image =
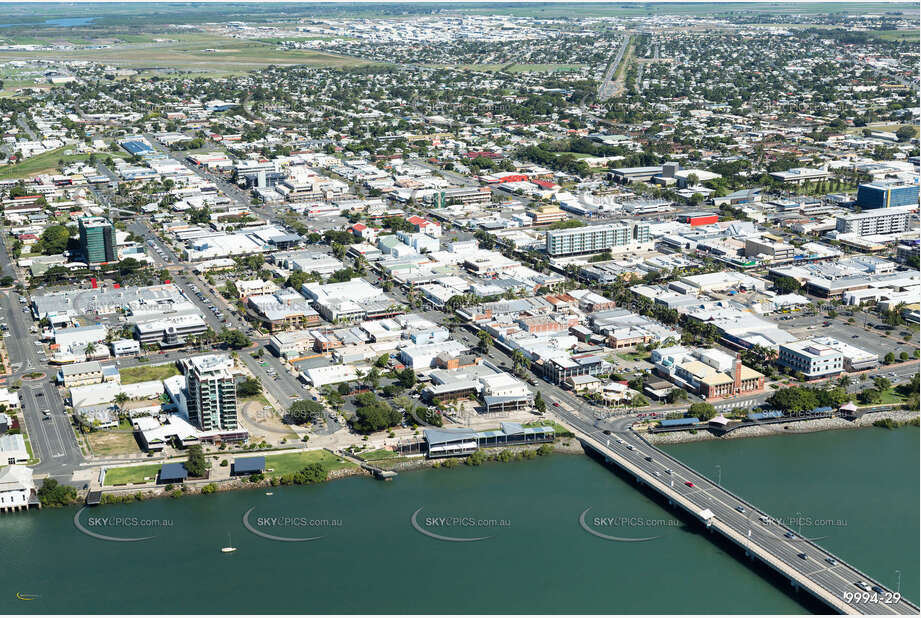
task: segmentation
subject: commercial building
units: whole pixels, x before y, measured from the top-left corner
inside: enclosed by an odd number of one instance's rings
[[[778,363],[805,375],[807,379],[816,379],[836,376],[843,372],[844,368],[843,356],[841,352],[815,339],[808,339],[779,345]]]
[[[205,431],[217,430],[234,430],[238,429],[237,418],[236,391],[233,375],[229,371],[234,362],[227,356],[213,354],[181,360],[186,380],[189,420]]]
[[[29,461],[29,455],[22,434],[8,434],[4,435],[0,435],[0,463],[7,465],[11,465],[19,463],[25,463]]]
[[[919,183],[912,184],[896,181],[881,180],[859,185],[857,195],[857,206],[865,209],[880,209],[907,206],[919,207]]]
[[[880,362],[877,355],[847,343],[831,337],[820,336],[813,338],[813,341],[826,346],[841,353],[844,360],[844,367],[846,371],[853,372],[873,369],[879,366]]]
[[[616,168],[611,170],[608,177],[613,181],[624,184],[636,182],[650,182],[654,177],[663,173],[663,166],[648,166],[646,167]]]
[[[207,330],[207,324],[200,314],[193,315],[174,315],[137,323],[135,324],[134,333],[141,345],[158,343],[162,346],[176,346],[184,344],[189,337],[203,333]]]
[[[873,209],[859,213],[836,217],[836,229],[839,233],[856,234],[860,236],[865,236],[883,234],[893,234],[907,231],[909,227],[911,212],[917,205]]]
[[[479,432],[461,428],[435,429],[427,429],[423,432],[428,458],[467,455],[481,448],[485,448],[528,443],[552,442],[555,438],[555,430],[551,425],[527,428],[518,423],[502,422],[499,430]]]
[[[101,364],[97,361],[78,363],[63,366],[60,370],[58,376],[58,380],[64,387],[79,386],[90,384],[97,384],[103,382],[103,372]]]
[[[829,172],[824,170],[809,168],[792,168],[786,171],[772,172],[769,175],[776,180],[789,184],[801,184],[805,182],[814,182],[827,180],[830,176]]]
[[[466,188],[448,189],[433,193],[429,198],[432,202],[433,207],[439,208],[450,205],[488,205],[491,201],[492,196],[491,191],[487,188]]]
[[[746,257],[762,257],[774,262],[790,261],[794,259],[795,248],[790,243],[778,242],[763,238],[747,238],[745,241],[745,247],[744,252]]]
[[[555,205],[545,204],[534,207],[528,210],[528,214],[532,217],[534,225],[541,225],[550,224],[555,222],[562,221],[567,218],[567,213]]]
[[[392,317],[403,312],[400,305],[384,294],[382,290],[360,278],[354,278],[349,281],[329,284],[305,283],[300,290],[313,304],[322,317],[330,322],[358,320],[368,318]]]
[[[630,224],[607,224],[548,231],[545,242],[545,249],[548,255],[553,256],[571,255],[604,251],[612,248],[634,246],[649,242],[651,237],[649,224],[643,223],[632,223]]]
[[[10,465],[0,470],[0,512],[27,509],[31,506],[40,506],[33,477],[32,469],[22,465]]]
[[[300,294],[289,287],[271,294],[263,294],[247,297],[247,311],[260,320],[272,330],[281,329],[286,329],[314,324],[320,321],[320,316]]]
[[[656,373],[677,385],[699,395],[707,400],[761,392],[764,388],[764,375],[743,365],[739,356],[734,357],[717,349],[704,349],[690,350],[681,346],[674,346],[654,350],[651,357]]]
[[[306,352],[312,349],[314,345],[315,337],[307,330],[299,330],[295,331],[274,333],[271,337],[267,347],[279,357],[289,358],[301,356]]]
[[[102,217],[81,217],[78,221],[80,246],[87,263],[91,265],[114,262],[118,260],[116,249],[115,234],[114,228],[110,221]]]

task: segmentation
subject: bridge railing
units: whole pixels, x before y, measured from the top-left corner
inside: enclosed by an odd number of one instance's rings
[[[768,517],[781,528],[792,533],[792,529],[782,524],[779,520],[728,489],[714,483],[707,477],[648,442],[643,436],[631,428],[631,432],[648,447],[677,466],[700,477],[706,478],[713,487],[723,492],[748,507],[754,512]],[[835,558],[840,563],[859,575],[865,580],[880,585],[879,581],[815,543],[809,539],[798,535],[798,539],[804,542],[814,549],[822,553]],[[917,611],[919,607],[903,597],[901,601],[913,609]]]

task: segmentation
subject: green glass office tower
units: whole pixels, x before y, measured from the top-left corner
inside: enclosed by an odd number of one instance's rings
[[[80,247],[88,264],[97,264],[117,261],[115,237],[115,232],[111,222],[102,217],[81,217],[79,223]]]

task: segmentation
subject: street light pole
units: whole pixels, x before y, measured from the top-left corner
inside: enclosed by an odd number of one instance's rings
[[[719,465],[717,465],[715,466],[718,472],[718,483],[717,481],[718,486],[721,486],[721,466]]]
[[[901,574],[901,570],[895,570],[895,574],[896,573],[898,577],[897,584],[897,594],[900,594]]]

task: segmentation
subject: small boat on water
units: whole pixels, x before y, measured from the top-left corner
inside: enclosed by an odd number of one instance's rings
[[[237,548],[233,547],[230,533],[228,533],[228,545],[222,548],[221,547],[221,552],[224,553],[231,553],[237,551]]]
[[[265,494],[266,496],[270,496],[274,495],[273,492],[266,492]]]

